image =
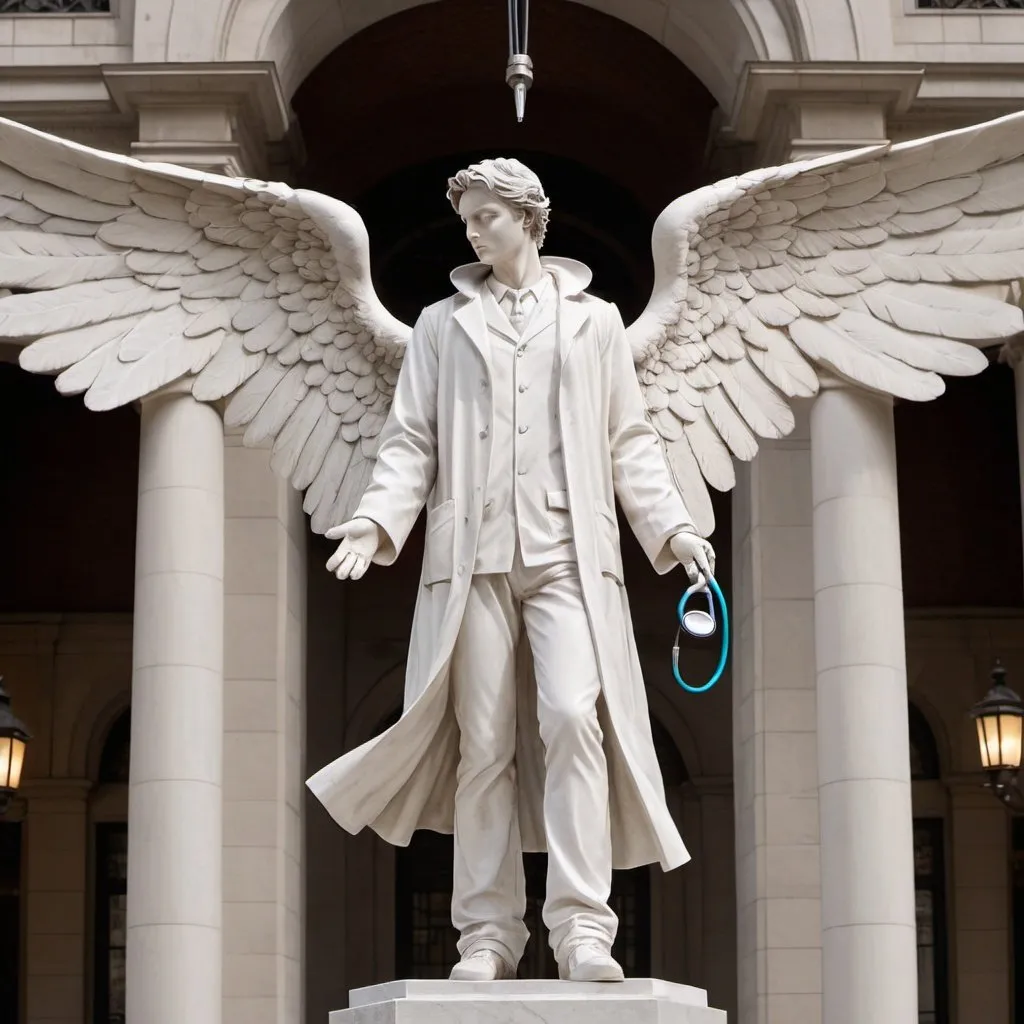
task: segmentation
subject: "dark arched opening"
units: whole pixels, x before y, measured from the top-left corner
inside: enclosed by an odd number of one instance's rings
[[[108,732],[101,755],[98,777],[99,784],[127,784],[129,780],[129,773],[131,742],[131,710],[125,710],[116,720]]]
[[[948,938],[945,873],[945,819],[939,815],[921,816],[915,815],[913,823],[920,1024],[947,1024],[949,1017]],[[941,766],[936,738],[925,716],[918,707],[910,702],[908,710],[911,768],[911,778],[916,782],[937,781],[941,776]]]
[[[119,1024],[124,1021],[125,1008],[128,827],[125,821],[100,821],[95,826],[93,992],[92,1020],[97,1024]],[[98,781],[101,786],[123,786],[128,784],[131,752],[131,711],[125,710],[110,728],[101,754]]]

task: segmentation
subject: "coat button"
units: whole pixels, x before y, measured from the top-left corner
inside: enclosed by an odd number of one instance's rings
[[[523,424],[518,427],[518,432],[521,434],[525,433],[529,429],[527,425]]]
[[[480,439],[486,439],[488,435],[488,429],[484,427],[479,433]]]
[[[465,567],[463,564],[459,564],[457,568],[457,573],[459,577],[463,576],[465,571]]]
[[[524,350],[523,348],[519,348],[516,353],[517,358],[521,358],[524,354]]]
[[[484,507],[485,510],[490,510],[493,506],[493,501],[494,500],[490,499],[485,502]]]
[[[527,469],[526,468],[521,466],[517,470],[517,475],[521,476],[526,474],[527,473]]]
[[[523,393],[527,389],[527,385],[522,383],[518,385],[518,391],[519,393]]]

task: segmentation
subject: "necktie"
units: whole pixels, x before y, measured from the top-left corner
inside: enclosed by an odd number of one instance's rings
[[[534,298],[533,290],[528,288],[521,291],[517,291],[510,288],[506,290],[505,297],[509,303],[508,317],[512,325],[518,333],[521,333],[528,314],[528,309],[524,307],[524,303],[527,298]]]

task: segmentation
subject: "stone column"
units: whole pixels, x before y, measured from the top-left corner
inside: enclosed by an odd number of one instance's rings
[[[913,1024],[918,1020],[915,906],[905,644],[892,399],[843,386],[827,386],[815,400],[811,413],[815,628],[821,873],[824,1024]]]
[[[810,439],[807,402],[795,402],[796,428],[786,439],[759,442],[760,453],[752,464],[738,466],[733,505],[733,546],[735,562],[734,735],[740,1024],[760,1024],[777,1018],[791,1024],[820,1024],[822,1011],[822,956],[818,770],[819,745],[814,643],[815,611],[813,564]],[[912,95],[919,74],[901,69],[876,69],[853,80],[850,66],[776,68],[751,63],[735,107],[733,145],[740,143],[749,168],[820,156],[885,140],[887,111]]]
[[[306,525],[301,494],[270,470],[270,450],[243,448],[239,431],[225,437],[226,506],[225,551],[224,964],[224,1024],[303,1021],[303,837],[305,718],[305,650]],[[336,864],[329,884],[341,890],[343,874]]]
[[[956,913],[946,911],[950,926],[951,976],[956,978],[954,1020],[965,1021],[1011,1021],[1011,994],[1013,934],[1011,881],[1007,869],[1010,817],[991,794],[978,785],[977,775],[952,783],[951,792],[950,836],[952,899],[947,902]]]
[[[40,779],[25,784],[20,795],[28,804],[24,824],[25,901],[24,905],[25,965],[25,1019],[28,1024],[78,1024],[85,1000],[86,870],[88,861],[87,838],[87,798],[91,782],[77,779]]]
[[[132,684],[132,752],[129,792],[127,935],[127,1024],[219,1024],[221,1015],[224,483],[223,427],[216,409],[198,402],[185,390],[172,387],[142,402]]]
[[[214,1024],[224,1020],[299,1020],[301,1009],[300,957],[302,685],[301,571],[279,527],[294,518],[282,497],[288,487],[270,477],[267,452],[254,453],[265,475],[255,490],[248,486],[241,455],[226,466],[240,503],[225,522],[225,438],[217,411],[171,389],[143,405],[133,702],[133,752],[129,831],[128,1024]],[[285,178],[291,133],[290,114],[273,66],[216,62],[105,65],[101,73],[117,109],[135,119],[139,131],[131,155],[221,174]],[[162,730],[154,743],[147,729]]]
[[[789,438],[763,443],[755,462],[738,466],[733,503],[734,597],[733,742],[736,837],[738,988],[738,1022],[748,1024],[777,1020],[792,1024],[821,1024],[821,951],[813,585],[809,432],[806,403],[797,403],[797,424]]]

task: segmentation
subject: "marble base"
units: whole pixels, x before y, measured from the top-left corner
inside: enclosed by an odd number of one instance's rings
[[[350,1008],[330,1013],[329,1024],[726,1024],[726,1012],[709,1008],[704,990],[654,979],[630,979],[622,983],[579,983],[552,981],[459,982],[424,980],[398,981],[350,991]]]

